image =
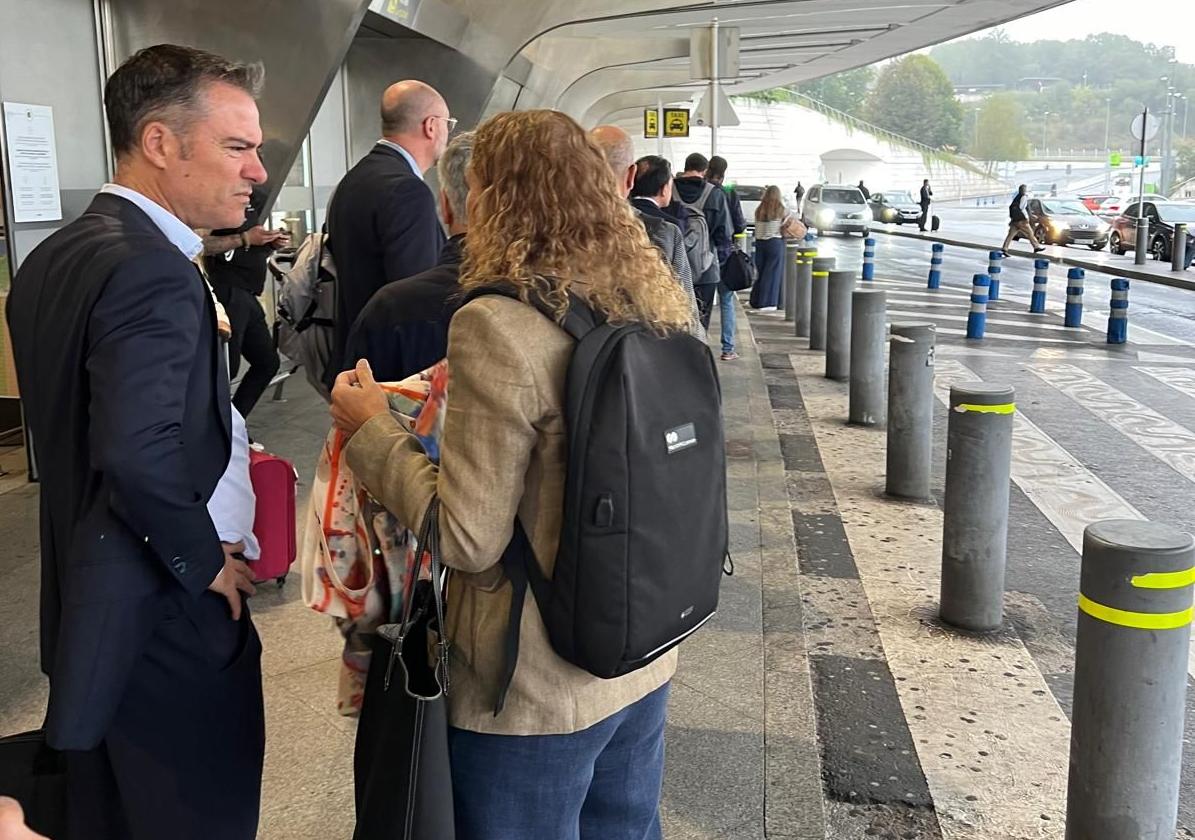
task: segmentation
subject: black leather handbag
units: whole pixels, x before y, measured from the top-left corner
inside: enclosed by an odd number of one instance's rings
[[[751,288],[757,277],[756,269],[750,257],[740,249],[733,248],[721,270],[721,279],[728,289],[734,292],[743,291]]]
[[[419,556],[407,574],[408,586],[399,623],[380,625],[375,636],[356,738],[354,761],[356,822],[353,840],[453,840],[455,834],[452,787],[447,738],[448,643],[443,634],[444,608],[437,498],[432,498],[418,536]],[[423,554],[430,555],[430,580],[419,580]]]
[[[47,746],[42,729],[0,738],[0,795],[16,799],[24,809],[26,825],[38,833],[57,840],[66,836],[66,782],[65,761],[63,755]]]

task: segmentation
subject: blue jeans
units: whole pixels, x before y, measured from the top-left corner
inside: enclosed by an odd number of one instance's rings
[[[715,292],[717,295],[720,308],[721,334],[722,353],[732,353],[735,349],[734,338],[735,334],[736,318],[734,306],[735,294],[721,282],[717,284],[700,285],[695,287],[695,291],[702,317],[702,323],[704,327],[708,328]]]
[[[668,684],[586,730],[566,735],[514,736],[485,734],[449,727],[456,824],[456,840],[659,840],[662,836],[658,809],[663,775],[665,714],[669,689]]]

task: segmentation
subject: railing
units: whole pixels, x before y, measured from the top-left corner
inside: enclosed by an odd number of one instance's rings
[[[1044,147],[1040,148],[1035,146],[1031,148],[1028,159],[1033,160],[1058,161],[1094,161],[1103,162],[1107,160],[1112,152],[1111,150],[1092,148],[1080,148]],[[1131,161],[1133,155],[1121,152],[1122,156]]]

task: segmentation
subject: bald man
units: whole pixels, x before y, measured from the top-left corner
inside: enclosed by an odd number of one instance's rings
[[[329,388],[341,370],[355,366],[357,359],[343,359],[348,334],[363,307],[382,286],[426,271],[436,265],[446,236],[437,217],[435,196],[424,181],[424,173],[434,165],[444,151],[456,122],[441,94],[423,82],[410,80],[394,83],[384,92],[381,102],[382,135],[370,152],[345,175],[336,189],[327,214],[328,246],[337,267],[337,304],[332,355],[325,378]]]
[[[689,300],[692,314],[690,330],[697,337],[704,338],[692,280],[692,272],[685,248],[683,233],[674,221],[661,211],[657,205],[642,206],[632,201],[632,208],[646,229],[648,236],[685,290]],[[633,140],[627,132],[615,125],[601,125],[590,131],[590,137],[602,151],[614,175],[616,189],[624,199],[628,198],[635,184],[637,169]]]

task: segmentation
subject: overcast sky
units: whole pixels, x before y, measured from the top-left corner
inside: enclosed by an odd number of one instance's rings
[[[1195,3],[1188,0],[1074,0],[1063,6],[1027,17],[1001,26],[1011,38],[1018,41],[1051,40],[1066,40],[1109,31],[1125,35],[1142,42],[1175,47],[1178,60],[1195,65]]]

